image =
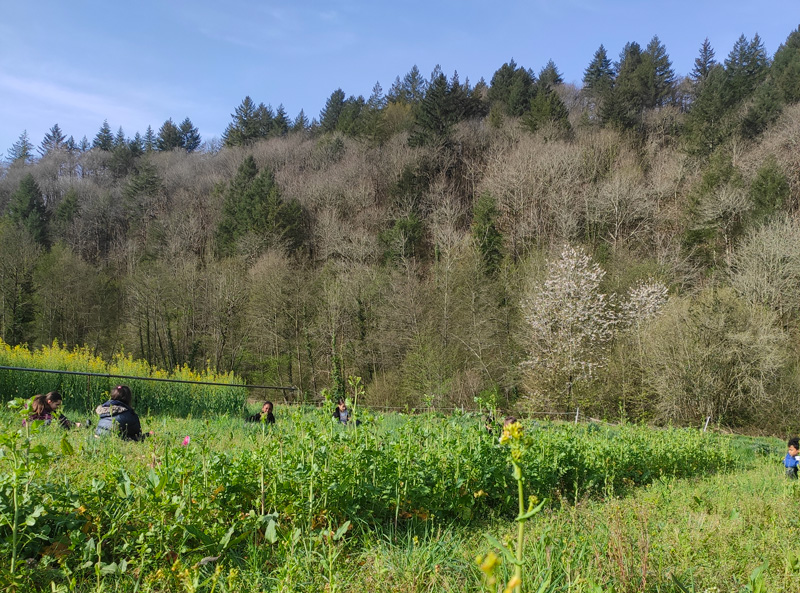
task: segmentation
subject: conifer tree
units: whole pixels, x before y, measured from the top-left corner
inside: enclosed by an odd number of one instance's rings
[[[173,120],[170,118],[162,124],[159,130],[158,136],[156,140],[156,148],[160,151],[165,152],[182,147],[183,138],[181,132],[178,127],[174,124]]]
[[[103,151],[111,152],[114,147],[114,138],[107,120],[105,120],[94,140],[92,146]]]
[[[27,164],[33,160],[33,153],[34,145],[30,142],[26,129],[20,136],[18,140],[8,151],[8,161],[13,164]]]
[[[716,64],[715,58],[715,53],[707,36],[701,46],[699,56],[695,59],[693,69],[690,75],[691,79],[695,84],[701,82],[706,79],[713,65]]]
[[[775,54],[770,70],[783,102],[790,104],[800,101],[800,26],[788,36],[785,43],[781,44]]]
[[[537,84],[539,89],[548,88],[553,88],[563,83],[563,79],[554,62],[551,58],[544,67],[540,71]]]
[[[145,154],[156,150],[157,144],[157,139],[152,127],[148,125],[143,141],[143,147]]]
[[[539,130],[544,124],[552,123],[563,132],[568,132],[571,128],[568,118],[569,113],[563,102],[555,91],[548,86],[539,89],[531,102],[530,110],[522,116],[522,125],[532,132]]]
[[[483,192],[476,201],[473,212],[472,235],[482,259],[484,273],[490,277],[495,277],[498,272],[503,255],[502,250],[503,237],[497,226],[499,215],[495,199],[489,192]]]
[[[411,105],[419,103],[425,96],[427,87],[427,83],[421,74],[416,64],[411,69],[404,77],[402,82],[403,100]]]
[[[141,156],[144,152],[144,141],[140,133],[137,131],[132,140],[128,143],[131,153],[136,157]]]
[[[325,105],[320,114],[320,125],[322,133],[332,132],[336,130],[342,112],[345,104],[345,92],[340,88],[334,91],[327,100]]]
[[[113,140],[113,148],[117,148],[126,146],[127,140],[124,132],[122,127],[120,126]]]
[[[602,43],[595,53],[592,60],[584,72],[583,83],[583,91],[593,97],[602,97],[612,89],[614,82],[614,69],[611,61]]]
[[[65,148],[66,138],[62,132],[57,122],[46,134],[38,150],[41,156],[44,156],[53,151]]]
[[[275,115],[273,128],[275,136],[284,136],[289,132],[290,122],[283,104],[279,104]]]
[[[726,80],[726,103],[731,107],[751,96],[755,90],[765,79],[768,73],[769,63],[767,53],[760,38],[757,33],[749,43],[744,35],[740,36],[725,61]]]
[[[197,128],[192,123],[189,117],[186,117],[182,122],[178,128],[180,135],[180,142],[179,146],[183,148],[188,153],[192,153],[200,147],[201,143],[201,137]]]
[[[675,74],[665,47],[660,41],[656,34],[648,44],[644,52],[645,56],[652,62],[652,70],[651,79],[644,82],[649,89],[648,96],[645,102],[645,106],[650,108],[662,106],[671,101],[674,94]]]
[[[33,240],[38,244],[44,247],[49,246],[48,229],[48,215],[41,191],[32,174],[28,173],[21,181],[17,191],[12,194],[8,209],[9,218],[20,227],[25,229]]]
[[[256,109],[256,119],[258,123],[256,133],[252,140],[269,137],[273,135],[275,126],[275,114],[271,106],[272,105],[265,105],[262,101]]]
[[[530,71],[518,66],[512,58],[508,63],[503,64],[493,75],[487,95],[490,105],[500,105],[504,114],[514,117],[522,115],[528,108],[535,92],[535,78]]]
[[[228,126],[223,134],[223,141],[226,146],[241,146],[251,143],[259,137],[262,124],[255,104],[248,95],[235,110],[234,114],[232,114],[233,120]]]
[[[291,131],[294,133],[305,133],[309,131],[311,125],[309,120],[305,114],[302,108],[292,124]]]

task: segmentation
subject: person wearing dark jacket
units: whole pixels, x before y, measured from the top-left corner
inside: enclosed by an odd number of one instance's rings
[[[148,435],[142,433],[140,419],[131,406],[132,395],[129,387],[125,385],[118,385],[112,389],[109,395],[110,399],[95,409],[99,419],[95,432],[96,436],[118,433],[124,440],[142,441]]]
[[[265,401],[262,407],[262,411],[248,417],[246,422],[263,422],[269,424],[275,424],[275,418],[273,412],[274,407],[272,401]]]

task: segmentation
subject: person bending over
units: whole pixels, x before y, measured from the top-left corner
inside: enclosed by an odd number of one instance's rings
[[[73,427],[80,427],[81,423],[78,422],[74,423],[69,420],[64,414],[59,412],[59,409],[63,403],[63,399],[61,395],[58,391],[50,391],[45,397],[48,408],[52,417],[57,418],[60,425],[66,429],[70,429]]]

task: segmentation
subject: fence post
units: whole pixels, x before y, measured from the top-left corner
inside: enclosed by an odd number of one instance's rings
[[[708,425],[710,421],[711,416],[708,416],[705,423],[703,431],[706,432],[707,430]]]
[[[580,407],[576,408],[575,421],[574,420],[575,425],[577,425],[579,416],[579,408]]]

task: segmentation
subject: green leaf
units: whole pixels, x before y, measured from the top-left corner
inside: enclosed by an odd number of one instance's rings
[[[278,541],[278,537],[276,529],[276,523],[274,520],[270,520],[268,525],[266,529],[265,536],[266,539],[269,543],[274,544]]]
[[[350,521],[348,520],[338,528],[333,538],[335,542],[336,541],[339,540],[346,532],[348,529],[350,525]]]
[[[70,456],[74,454],[74,449],[71,444],[68,440],[66,434],[62,436],[60,445],[62,454],[66,456]]]

